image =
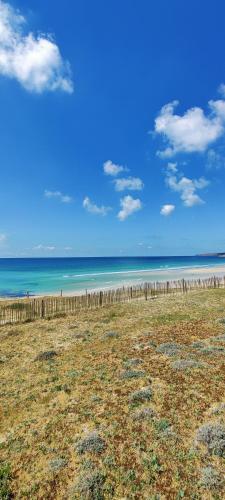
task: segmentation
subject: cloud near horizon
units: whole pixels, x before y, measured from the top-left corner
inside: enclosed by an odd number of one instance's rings
[[[46,246],[44,245],[40,244],[35,246],[34,245],[33,250],[53,251],[57,248],[56,247],[52,245],[48,245]]]
[[[83,201],[83,207],[90,213],[98,215],[105,216],[109,213],[108,212],[112,210],[112,208],[111,207],[107,207],[103,205],[102,206],[98,206],[90,200],[90,198],[86,196]]]
[[[194,107],[189,109],[182,115],[175,114],[175,109],[178,105],[179,101],[173,101],[163,106],[155,120],[155,130],[156,134],[161,135],[166,143],[166,149],[157,151],[157,155],[163,158],[168,158],[180,153],[203,153],[216,141],[225,133],[225,101],[221,99],[215,101],[211,100],[208,102],[209,110],[208,115],[199,107]]]
[[[128,195],[126,196],[120,200],[121,209],[118,214],[117,216],[121,222],[122,221],[123,221],[129,216],[135,212],[141,210],[142,208],[142,204],[140,199],[134,199],[132,196]]]
[[[27,20],[15,9],[11,5],[0,0],[0,74],[12,79],[16,79],[26,90],[36,93],[41,93],[45,91],[53,91],[60,90],[70,94],[73,92],[73,83],[71,77],[71,71],[68,61],[64,61],[58,47],[50,35],[46,35],[40,34],[36,35],[31,32],[24,34],[23,30]]]
[[[1,233],[0,234],[0,243],[1,243],[5,242],[7,238],[6,235],[7,234]]]

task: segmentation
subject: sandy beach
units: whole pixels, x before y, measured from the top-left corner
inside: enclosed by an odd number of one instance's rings
[[[142,272],[145,278],[135,278],[135,274],[138,274],[138,272],[133,272],[133,279],[122,279],[112,285],[101,287],[96,287],[85,289],[78,291],[73,291],[63,292],[63,296],[73,296],[82,295],[86,293],[86,292],[91,293],[108,290],[114,290],[121,287],[125,287],[139,285],[146,282],[163,281],[171,280],[188,279],[186,280],[201,278],[205,278],[214,276],[219,277],[225,276],[225,263],[224,265],[208,267],[209,266],[201,267],[195,267],[189,268],[179,269],[158,270],[157,273],[153,270]],[[50,295],[54,296],[60,295],[56,293]]]

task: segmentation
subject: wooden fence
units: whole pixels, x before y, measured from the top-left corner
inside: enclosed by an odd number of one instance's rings
[[[130,301],[136,299],[142,299],[147,300],[162,295],[177,293],[187,293],[188,291],[195,290],[217,288],[225,288],[225,276],[223,277],[213,277],[205,279],[187,280],[181,280],[162,282],[151,282],[140,285],[90,293],[69,297],[50,297],[23,299],[12,301],[9,300],[0,302],[0,325],[27,322],[42,318],[48,319],[62,315],[73,314],[80,310],[94,309],[108,305]]]

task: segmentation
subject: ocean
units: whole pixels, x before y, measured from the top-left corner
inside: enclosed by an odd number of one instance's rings
[[[92,291],[96,289],[103,289],[141,283],[147,281],[155,281],[175,279],[197,277],[197,274],[191,274],[191,269],[197,268],[202,269],[225,265],[225,261],[219,257],[205,256],[190,256],[186,257],[114,257],[70,258],[0,258],[0,297],[22,297],[29,293],[29,295],[58,294],[64,294],[85,292],[85,290]]]

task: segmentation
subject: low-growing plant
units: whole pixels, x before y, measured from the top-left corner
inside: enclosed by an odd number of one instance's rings
[[[177,360],[170,364],[173,369],[179,370],[196,369],[200,368],[204,368],[206,366],[201,363],[197,361],[193,360],[183,359],[179,359],[181,360]]]
[[[225,412],[225,403],[220,403],[220,404],[216,406],[216,407],[212,409],[211,414],[214,415],[218,415],[224,412]]]
[[[171,357],[177,355],[181,349],[181,347],[180,345],[176,343],[172,343],[168,342],[169,343],[164,343],[159,345],[156,349],[156,352],[163,354],[169,357]]]
[[[214,490],[219,489],[222,485],[223,481],[220,475],[216,469],[210,465],[211,466],[204,467],[201,471],[200,486],[205,489]]]
[[[206,446],[209,453],[223,457],[225,457],[225,426],[220,423],[207,423],[198,429],[196,437],[197,442],[204,444]]]
[[[118,333],[113,331],[108,331],[110,332],[106,332],[104,336],[104,338],[110,338],[108,339],[113,338],[118,338],[119,336],[119,334]]]
[[[56,351],[50,350],[52,351],[47,351],[40,353],[36,356],[35,361],[47,361],[52,359],[58,355]]]
[[[205,346],[204,342],[200,341],[196,341],[192,343],[191,346],[192,348],[196,349],[200,349],[205,347]]]
[[[9,464],[0,462],[0,499],[3,500],[8,500],[12,498],[12,495],[10,489],[10,483],[11,475],[10,468]]]
[[[76,450],[79,454],[83,454],[86,452],[90,452],[98,454],[104,451],[106,447],[106,443],[105,442],[99,434],[95,431],[91,432],[84,437],[84,438],[79,440],[77,444],[75,446]]]
[[[132,366],[136,366],[144,362],[143,361],[143,360],[139,358],[133,358],[125,362],[125,366],[129,367]]]
[[[155,411],[152,408],[146,407],[135,411],[132,416],[133,420],[139,421],[146,420],[152,420],[156,415]]]
[[[223,342],[221,343],[225,342],[225,334],[222,334],[215,337],[212,337],[210,340],[214,342]]]
[[[105,475],[98,470],[94,470],[89,472],[84,472],[80,474],[78,481],[73,491],[77,496],[74,498],[78,498],[81,500],[102,500],[105,498],[103,490],[105,481],[106,480]]]
[[[140,378],[145,376],[145,372],[144,371],[140,371],[130,370],[128,369],[126,370],[119,376],[123,379],[129,379],[136,378]]]
[[[170,428],[170,424],[168,420],[164,418],[162,419],[161,419],[155,422],[155,425],[157,432],[162,433],[160,432],[164,432]]]
[[[224,352],[225,352],[225,348],[221,346],[216,346],[210,345],[212,346],[207,346],[201,349],[200,350],[201,354],[210,355],[216,354],[220,354]]]
[[[143,388],[133,392],[130,396],[130,402],[133,403],[140,403],[151,400],[152,396],[152,392],[151,388],[147,387],[148,388]]]
[[[57,472],[61,470],[62,469],[67,466],[67,460],[59,457],[60,458],[56,458],[49,461],[49,467],[52,472]]]

